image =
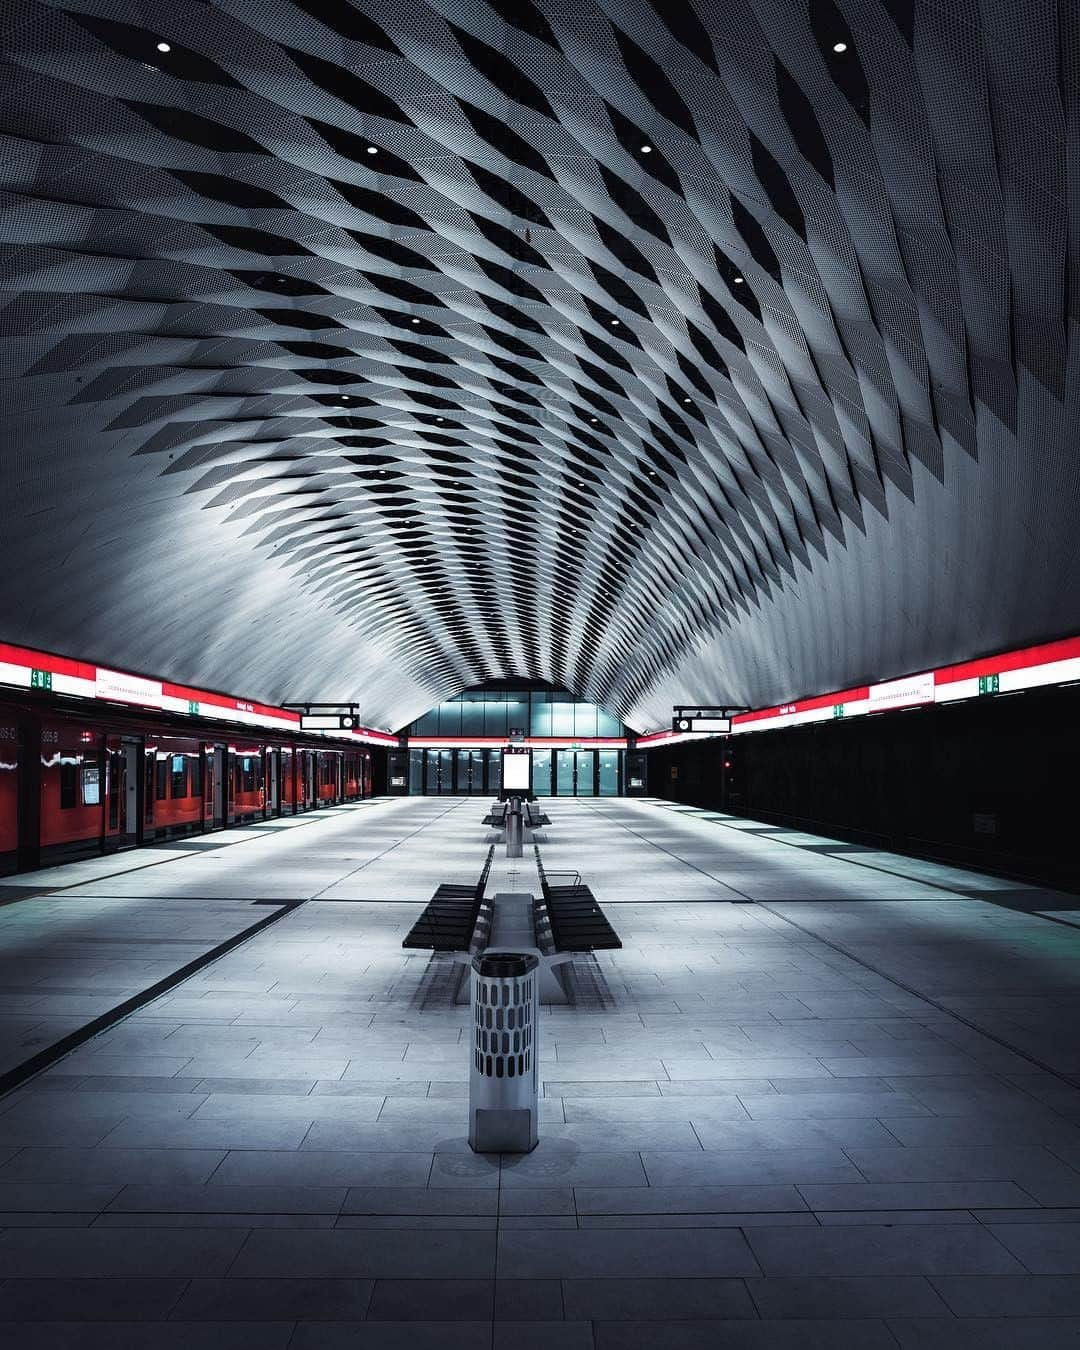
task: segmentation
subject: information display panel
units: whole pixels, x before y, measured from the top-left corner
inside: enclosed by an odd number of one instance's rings
[[[509,749],[503,751],[502,762],[502,792],[529,792],[531,785],[531,760],[527,749],[523,752]]]

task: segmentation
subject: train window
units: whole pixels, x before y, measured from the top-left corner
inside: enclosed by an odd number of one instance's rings
[[[169,762],[167,757],[161,756],[156,761],[156,773],[155,796],[158,801],[167,799]]]
[[[241,762],[241,791],[250,792],[256,790],[256,774],[254,758],[245,756]]]
[[[174,755],[171,759],[171,790],[170,794],[173,799],[183,798],[188,795],[187,781],[188,777],[187,768],[187,761],[185,755]]]
[[[60,763],[60,805],[62,809],[73,808],[77,805],[78,765],[74,760],[62,759]]]
[[[200,757],[196,756],[192,758],[190,766],[190,796],[199,798],[202,794],[202,765]]]

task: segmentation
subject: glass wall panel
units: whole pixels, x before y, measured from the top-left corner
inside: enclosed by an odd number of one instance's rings
[[[457,755],[456,776],[456,792],[466,795],[470,792],[471,778],[471,765],[469,751],[459,751]]]
[[[577,796],[591,796],[596,794],[595,779],[596,751],[575,751],[575,774],[576,778],[575,791]]]
[[[482,696],[472,695],[463,695],[460,703],[461,711],[461,723],[460,734],[467,737],[472,736],[483,736],[485,731],[485,701]]]
[[[513,693],[508,695],[506,705],[506,734],[515,729],[519,729],[528,734],[530,722],[528,697]]]
[[[439,706],[439,734],[443,736],[459,736],[461,732],[461,704],[456,701],[446,701]]]
[[[574,704],[569,702],[559,703],[551,703],[552,726],[551,735],[556,736],[574,738]]]
[[[539,703],[534,695],[531,705],[531,718],[530,735],[537,737],[551,737],[551,705],[546,701]]]
[[[422,794],[424,789],[423,768],[423,760],[424,752],[420,750],[410,750],[409,755],[409,792],[414,795]]]
[[[621,737],[623,733],[623,726],[617,717],[602,708],[597,708],[597,735],[608,737]]]
[[[493,749],[487,752],[487,791],[492,794],[497,794],[501,788],[502,757],[501,750]]]
[[[601,796],[611,796],[618,795],[619,787],[619,751],[599,751],[598,756],[598,791]]]
[[[431,710],[413,724],[410,734],[417,736],[434,736],[439,734],[439,712],[437,708]]]
[[[541,750],[533,749],[532,754],[532,790],[535,795],[540,796],[551,795],[552,789],[551,777],[552,763],[552,752],[548,750]]]
[[[596,705],[589,703],[576,703],[574,707],[574,735],[579,738],[584,737],[596,737],[597,711]]]
[[[439,786],[438,752],[432,751],[425,751],[425,793],[434,794],[438,792]]]
[[[503,737],[507,734],[506,701],[506,695],[502,693],[491,693],[486,695],[484,725],[484,735]]]

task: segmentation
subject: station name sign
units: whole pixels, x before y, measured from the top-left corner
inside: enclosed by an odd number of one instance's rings
[[[711,707],[692,707],[678,706],[673,709],[672,732],[681,735],[702,734],[706,735],[727,734],[732,731],[732,717],[726,709]]]

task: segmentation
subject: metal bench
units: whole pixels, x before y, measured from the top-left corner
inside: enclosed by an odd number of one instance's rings
[[[585,952],[600,949],[619,949],[622,944],[588,886],[581,883],[580,872],[547,872],[542,862],[539,847],[534,845],[537,867],[542,889],[542,898],[534,902],[534,928],[542,948],[549,943],[551,952]],[[551,884],[549,877],[566,876],[574,879],[568,884]]]
[[[493,805],[491,811],[483,819],[483,824],[501,828],[505,827],[508,803],[496,801]]]
[[[482,925],[485,892],[494,854],[493,845],[488,851],[484,868],[476,885],[441,884],[402,943],[403,948],[415,948],[439,951],[469,951],[478,925]]]
[[[550,818],[539,806],[535,801],[525,801],[524,806],[526,816],[525,821],[526,827],[530,829],[536,829],[551,823]]]

